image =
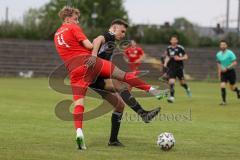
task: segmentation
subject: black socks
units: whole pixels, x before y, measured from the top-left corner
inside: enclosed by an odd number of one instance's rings
[[[234,91],[235,92],[237,93],[237,96],[240,100],[240,90],[236,87]]]
[[[118,139],[118,135],[121,123],[121,118],[122,120],[123,113],[115,112],[112,114],[112,116],[111,123],[112,121],[111,133],[110,142],[116,142]]]
[[[226,88],[221,88],[221,94],[223,103],[224,102],[226,102]]]
[[[188,86],[189,85],[185,84],[180,85],[186,90],[188,90]]]
[[[174,87],[175,85],[174,84],[170,84],[170,96],[173,97],[174,97],[175,92]]]
[[[136,97],[133,97],[129,91],[130,90],[125,90],[121,92],[120,95],[125,103],[133,110],[137,113],[140,114],[144,113],[145,111],[137,101],[135,98]]]

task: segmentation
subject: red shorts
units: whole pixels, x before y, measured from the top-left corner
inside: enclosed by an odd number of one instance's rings
[[[138,69],[141,64],[142,63],[138,63],[130,62],[129,65],[129,67],[131,71],[135,71],[138,70]]]
[[[115,65],[112,64],[112,62],[99,58],[96,59],[96,63],[93,66],[89,67],[86,64],[88,60],[93,56],[89,55],[81,55],[83,56],[76,57],[72,59],[68,62],[66,64],[67,67],[69,72],[71,84],[73,95],[73,97],[75,101],[81,98],[84,98],[86,94],[88,86],[99,76],[103,77],[110,78],[114,69]]]

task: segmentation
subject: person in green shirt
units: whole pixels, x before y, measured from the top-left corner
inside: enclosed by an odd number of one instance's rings
[[[230,89],[235,92],[236,92],[238,99],[240,99],[240,91],[236,85],[236,72],[234,68],[237,66],[237,58],[233,51],[232,52],[229,48],[228,50],[228,45],[226,41],[222,40],[220,43],[220,50],[217,54],[216,57],[217,61],[218,73],[219,78],[221,81],[221,87],[222,103],[219,105],[226,105],[226,85],[229,81],[230,87]]]

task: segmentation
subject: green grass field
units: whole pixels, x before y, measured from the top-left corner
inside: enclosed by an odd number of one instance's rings
[[[124,148],[111,148],[107,147],[110,130],[110,124],[111,112],[99,118],[86,122],[84,130],[88,149],[83,152],[76,149],[74,138],[75,134],[72,122],[61,121],[55,115],[54,109],[56,104],[61,100],[68,98],[69,96],[57,93],[48,88],[48,79],[5,79],[1,78],[0,84],[0,160],[104,160],[153,160],[157,159],[162,160],[219,160],[238,160],[240,156],[240,100],[237,100],[234,93],[228,91],[228,107],[220,107],[219,84],[215,83],[203,83],[195,82],[189,83],[194,94],[192,99],[187,98],[182,88],[177,85],[176,92],[176,104],[170,104],[153,99],[155,98],[138,99],[146,108],[150,109],[160,105],[162,108],[162,114],[169,115],[182,115],[189,116],[191,108],[191,120],[178,121],[174,120],[169,121],[162,117],[147,125],[142,122],[132,121],[128,121],[124,119],[120,133],[120,139],[127,146]],[[161,151],[156,145],[157,136],[162,132],[172,132],[176,140],[176,145],[173,150],[166,152]],[[87,111],[95,107],[100,101],[88,97],[86,104]],[[127,114],[134,113],[127,108]]]

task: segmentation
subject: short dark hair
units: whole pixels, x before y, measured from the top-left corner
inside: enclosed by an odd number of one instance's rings
[[[128,22],[124,21],[126,20],[120,19],[116,19],[112,21],[111,26],[116,25],[122,25],[126,27],[127,29],[129,26]]]
[[[220,43],[224,43],[228,44],[226,40],[221,40]]]
[[[176,35],[172,35],[170,39],[174,38],[178,39],[178,36]]]

